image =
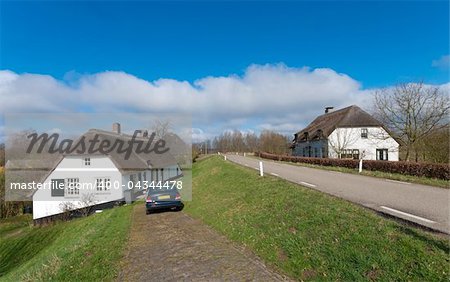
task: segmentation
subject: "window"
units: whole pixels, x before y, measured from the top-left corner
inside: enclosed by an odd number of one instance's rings
[[[386,161],[388,160],[388,149],[376,149],[376,156],[377,160],[381,160]]]
[[[77,178],[67,178],[65,179],[66,195],[70,196],[75,195],[79,195],[79,179]]]
[[[317,159],[318,155],[318,148],[314,148],[314,155]]]
[[[341,158],[344,159],[359,159],[359,150],[357,149],[344,149],[343,151],[342,149]]]
[[[367,139],[368,137],[368,129],[366,128],[362,128],[361,131],[361,138]]]
[[[54,197],[63,197],[64,195],[64,179],[51,179],[51,196]]]
[[[84,165],[86,166],[90,166],[91,164],[91,159],[89,158],[84,158]]]
[[[96,191],[102,192],[105,191],[109,191],[111,187],[111,182],[110,178],[106,178],[106,177],[104,178],[97,178],[96,181]]]

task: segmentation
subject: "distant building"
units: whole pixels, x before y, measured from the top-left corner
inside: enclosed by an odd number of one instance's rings
[[[399,161],[399,144],[389,133],[382,123],[357,106],[353,105],[342,109],[334,111],[330,111],[331,107],[327,107],[324,114],[319,116],[304,129],[296,133],[291,147],[292,151],[292,155],[306,157],[355,159]]]

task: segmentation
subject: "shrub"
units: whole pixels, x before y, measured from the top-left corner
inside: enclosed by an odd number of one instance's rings
[[[387,161],[365,160],[363,162],[363,169],[374,171],[380,171],[384,172],[404,174],[421,177],[437,178],[438,179],[450,180],[450,168],[448,164],[422,163],[399,161]],[[301,157],[285,155],[278,155],[261,152],[259,152],[254,154],[262,158],[273,160],[290,162],[311,164],[325,166],[335,166],[349,168],[357,168],[359,161],[351,159],[341,159],[321,158]]]

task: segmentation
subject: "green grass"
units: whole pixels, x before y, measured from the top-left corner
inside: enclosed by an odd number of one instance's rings
[[[30,225],[30,217],[18,217],[6,220],[0,221],[0,231],[1,235],[0,246],[0,281],[46,281],[50,280],[63,281],[112,281],[118,273],[119,263],[126,245],[131,216],[132,206],[125,206],[108,210],[88,217],[67,222],[59,222],[48,226],[36,227]]]
[[[361,207],[316,191],[308,189],[274,177],[259,177],[255,171],[226,162],[216,156],[193,164],[193,201],[186,203],[185,212],[201,220],[229,238],[246,246],[269,264],[294,278],[303,280],[344,281],[378,280],[385,281],[448,281],[449,273],[449,245],[447,240],[382,217]]]
[[[363,170],[360,174],[357,169],[345,168],[346,167],[324,166],[302,163],[297,163],[281,161],[275,161],[277,162],[306,167],[339,172],[355,174],[387,179],[407,182],[420,184],[433,186],[450,189],[450,182],[447,180],[433,178],[423,177],[414,176],[396,173],[390,173],[386,172],[376,171]],[[272,161],[267,159],[251,156],[261,160],[268,161]]]

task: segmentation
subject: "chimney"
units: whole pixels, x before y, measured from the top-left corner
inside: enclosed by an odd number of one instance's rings
[[[325,113],[329,113],[333,108],[334,110],[334,107],[329,107],[331,106],[325,108]]]
[[[121,134],[121,127],[120,123],[113,123],[112,128],[112,130],[114,133]]]

